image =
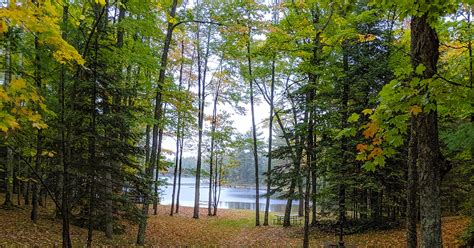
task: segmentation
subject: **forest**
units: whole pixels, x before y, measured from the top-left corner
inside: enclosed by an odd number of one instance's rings
[[[470,0],[138,0],[1,0],[0,8],[0,246],[43,247],[141,246],[308,247],[474,247],[474,99],[473,78],[474,2]],[[250,208],[243,210],[227,205],[226,192],[244,190]],[[184,197],[190,189],[193,201],[187,206]],[[281,212],[270,207],[281,201]],[[183,184],[190,177],[193,185]]]

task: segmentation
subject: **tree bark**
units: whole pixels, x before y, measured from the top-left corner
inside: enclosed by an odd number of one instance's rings
[[[70,186],[69,167],[69,163],[66,159],[66,154],[65,117],[65,90],[66,70],[65,65],[61,65],[60,76],[59,98],[60,100],[60,164],[63,170],[62,173],[62,189],[61,206],[62,228],[62,247],[67,248],[72,247],[72,243],[70,237],[70,212],[69,197],[70,191],[69,184]],[[68,19],[69,13],[69,5],[65,4],[63,8],[63,25],[66,25]],[[62,38],[67,40],[67,32],[65,29],[62,33]]]
[[[425,109],[417,115],[416,121],[418,128],[418,152],[417,163],[419,171],[420,211],[421,213],[421,225],[420,246],[433,248],[442,247],[441,230],[441,208],[440,199],[441,175],[441,165],[442,161],[438,139],[436,101],[429,95],[428,86],[426,83],[421,90],[421,94],[426,94],[430,105],[433,106],[429,109]],[[436,31],[432,28],[428,22],[428,13],[425,13],[421,16],[413,16],[410,24],[411,30],[411,60],[414,71],[422,63],[426,68],[422,74],[423,79],[431,79],[437,72],[437,64],[439,56],[439,42]]]
[[[417,233],[416,229],[417,219],[417,181],[418,179],[416,162],[417,158],[417,124],[416,117],[412,116],[411,120],[410,135],[410,139],[408,147],[408,167],[407,190],[407,217],[406,215],[407,223],[407,248],[417,248]]]

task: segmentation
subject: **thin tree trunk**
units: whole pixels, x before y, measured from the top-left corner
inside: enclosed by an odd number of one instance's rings
[[[209,54],[209,47],[211,35],[211,26],[208,27],[206,50],[204,61],[204,69],[201,80],[200,45],[200,29],[198,24],[197,38],[198,54],[197,58],[198,62],[198,94],[199,102],[198,125],[198,137],[198,153],[196,170],[195,193],[194,209],[193,214],[193,218],[198,219],[199,217],[200,188],[201,173],[202,159],[202,137],[204,126],[204,118],[205,96],[206,82],[207,66]]]
[[[161,55],[160,67],[157,90],[156,93],[155,103],[154,118],[157,123],[153,124],[152,145],[150,160],[151,160],[150,167],[147,173],[149,181],[153,181],[153,172],[156,166],[159,129],[159,124],[161,120],[162,94],[163,87],[168,58],[168,52],[170,47],[174,25],[172,22],[168,22],[167,31],[164,43],[162,57]],[[138,230],[137,235],[137,244],[142,246],[145,242],[145,235],[147,223],[147,218],[149,209],[149,198],[147,193],[144,197],[144,202],[142,210],[142,214],[144,217],[144,219],[140,221]],[[175,15],[177,6],[177,0],[173,0],[171,7],[170,13],[170,17],[174,19]],[[149,184],[149,192],[152,188],[152,184]]]
[[[12,207],[13,205],[12,201],[13,193],[13,160],[13,156],[12,152],[10,148],[6,147],[7,152],[6,163],[6,175],[5,179],[6,189],[5,200],[3,204],[4,207],[8,209]]]
[[[177,113],[178,117],[177,123],[176,142],[175,165],[173,177],[173,186],[172,201],[171,205],[170,216],[172,216],[174,212],[175,203],[175,199],[177,178],[178,169],[179,165],[180,151],[179,152],[181,137],[181,115],[180,110],[177,109]],[[181,91],[182,89],[183,74],[184,58],[184,40],[182,40],[181,43],[181,60],[179,74],[179,81],[178,90]]]
[[[154,211],[153,214],[157,216],[158,204],[159,197],[158,194],[158,188],[159,174],[160,164],[162,149],[162,144],[164,127],[163,125],[159,130],[159,135],[158,139],[159,139],[157,151],[156,164],[155,170],[154,187],[154,192],[153,207]],[[165,119],[166,115],[167,104],[165,104],[163,108],[162,117],[162,119]]]
[[[346,128],[348,125],[347,121],[348,117],[348,112],[349,84],[349,80],[347,75],[349,70],[348,57],[347,52],[343,50],[343,69],[346,74],[346,78],[343,79],[343,85],[341,101],[341,129]],[[339,214],[338,218],[339,230],[339,240],[338,242],[340,247],[344,247],[344,242],[343,238],[344,234],[344,228],[346,220],[346,208],[345,204],[346,200],[345,183],[346,182],[342,181],[339,184],[339,191],[338,195],[339,201]],[[341,140],[341,150],[342,154],[341,167],[340,175],[344,178],[345,169],[344,166],[347,166],[348,158],[348,152],[347,138],[343,137]]]
[[[181,186],[182,168],[183,147],[184,145],[184,135],[182,134],[180,138],[180,148],[179,157],[178,182],[177,189],[176,204],[175,213],[179,213],[179,203]],[[182,131],[184,131],[184,129],[182,126]]]
[[[305,248],[309,247],[309,228],[310,230],[309,221],[310,208],[309,204],[311,192],[311,173],[313,170],[313,144],[313,123],[312,119],[313,117],[312,112],[312,108],[311,104],[313,99],[313,90],[309,88],[309,92],[307,93],[306,108],[306,113],[308,126],[307,131],[306,161],[307,165],[306,172],[306,181],[305,198],[304,207],[305,205],[304,228],[304,238],[303,247]]]
[[[12,198],[13,168],[13,155],[11,150],[9,147],[5,147],[7,152],[6,161],[6,169],[5,173],[6,177],[5,176],[6,191],[5,200],[3,204],[4,207],[8,208],[12,207]],[[6,69],[4,77],[4,87],[8,86],[11,81],[11,58],[10,35],[10,31],[6,31],[5,60],[5,67]]]
[[[32,202],[31,221],[36,222],[38,218],[38,213],[39,197],[41,186],[38,182],[33,185],[32,196]],[[38,37],[35,37],[35,49],[36,53],[35,58],[35,81],[37,89],[40,94],[41,88],[42,81],[41,83],[40,64],[39,45],[39,41]],[[34,170],[41,176],[41,164],[42,142],[42,130],[38,128],[37,133],[36,149],[35,162],[35,166]]]
[[[59,98],[60,102],[60,165],[63,169],[61,178],[62,180],[61,207],[60,211],[62,219],[62,247],[67,248],[72,247],[72,243],[70,237],[70,207],[69,203],[70,185],[69,168],[69,164],[66,160],[66,154],[65,125],[66,127],[65,118],[65,92],[66,70],[65,65],[61,65],[60,74]],[[67,24],[69,13],[69,5],[65,4],[63,7],[63,25]],[[67,32],[65,29],[62,33],[62,37],[65,41],[67,38]]]
[[[272,61],[271,74],[271,84],[269,104],[270,104],[269,119],[269,136],[268,141],[267,164],[267,188],[266,192],[267,194],[266,199],[265,210],[264,221],[263,225],[266,226],[269,224],[269,213],[270,201],[271,183],[272,185],[271,178],[272,160],[271,153],[272,149],[273,123],[274,96],[275,80],[275,57]]]
[[[253,81],[254,81],[252,72],[251,53],[250,44],[251,46],[251,28],[249,25],[248,30],[247,52],[248,66],[249,79],[250,87],[250,102],[251,108],[252,124],[253,146],[253,151],[255,170],[255,177],[256,197],[255,201],[256,221],[256,226],[260,226],[259,199],[260,198],[259,191],[259,175],[258,156],[257,137],[256,130],[255,117],[254,102],[254,98]]]

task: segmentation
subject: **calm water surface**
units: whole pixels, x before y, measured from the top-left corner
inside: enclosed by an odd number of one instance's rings
[[[219,208],[230,209],[244,209],[255,210],[255,199],[256,195],[255,188],[236,188],[222,187],[220,199],[218,206]],[[183,206],[187,206],[191,207],[194,206],[195,180],[194,178],[186,177],[181,178],[180,205]],[[168,177],[168,186],[162,188],[161,199],[161,203],[165,205],[171,204],[172,192],[172,186],[173,178]],[[200,189],[200,205],[203,207],[207,207],[208,203],[208,193],[209,191],[208,182],[202,181]],[[271,198],[270,203],[270,212],[284,212],[286,200]],[[266,198],[261,196],[260,201],[260,210],[264,211]],[[298,203],[294,201],[293,204],[292,211],[297,211]],[[264,195],[267,191],[260,189],[260,195]]]

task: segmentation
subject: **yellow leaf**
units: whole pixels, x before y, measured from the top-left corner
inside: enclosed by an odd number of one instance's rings
[[[365,109],[361,112],[365,115],[369,115],[373,113],[373,110],[371,109]]]
[[[48,128],[48,125],[44,123],[40,123],[36,122],[32,124],[32,126],[38,129],[44,129]]]
[[[21,90],[25,88],[26,88],[26,83],[24,79],[13,79],[10,85],[10,89],[14,92]]]
[[[0,21],[0,34],[6,33],[8,30],[8,26],[5,21]]]
[[[106,0],[95,0],[96,3],[102,6],[104,6],[106,4]]]
[[[377,148],[374,148],[368,156],[367,158],[370,160],[370,159],[383,154],[383,150],[381,148],[375,147]]]
[[[415,116],[419,113],[422,112],[422,108],[421,107],[417,105],[412,105],[414,106],[411,106],[409,111],[411,111],[409,112]]]
[[[376,134],[379,129],[379,125],[378,124],[374,122],[369,122],[371,123],[367,124],[367,128],[363,133],[363,135],[367,138],[372,137]]]

